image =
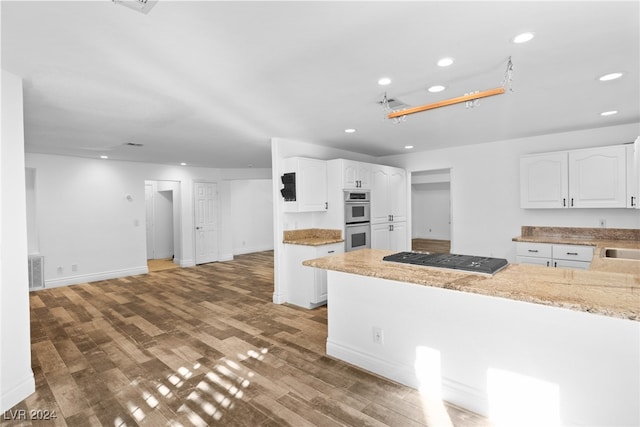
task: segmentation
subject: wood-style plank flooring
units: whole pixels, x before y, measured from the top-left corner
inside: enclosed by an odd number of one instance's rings
[[[424,238],[413,238],[412,241],[412,250],[418,252],[441,253],[450,253],[451,244],[450,240],[422,239]]]
[[[487,419],[450,405],[424,405],[419,392],[326,356],[327,316],[326,306],[311,311],[272,303],[273,283],[273,251],[238,256],[235,260],[92,283],[37,291],[30,293],[32,362],[37,391],[3,415],[2,425],[69,426],[274,426],[278,425],[309,426],[419,426],[488,426]],[[32,410],[53,412],[57,417],[49,421],[7,420],[13,415]]]

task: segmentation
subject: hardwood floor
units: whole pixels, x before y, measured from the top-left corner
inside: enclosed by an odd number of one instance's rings
[[[326,306],[311,311],[272,303],[273,281],[273,253],[269,251],[238,256],[235,260],[87,284],[41,290],[30,293],[32,362],[37,391],[3,415],[2,425],[71,426],[191,426],[223,425],[236,426],[316,425],[409,426],[425,425],[488,426],[487,420],[477,415],[440,402],[433,411],[423,409],[423,401],[419,392],[325,356],[327,313]],[[49,421],[30,421],[31,412],[56,415]]]
[[[450,240],[439,240],[431,239],[413,238],[412,241],[412,250],[419,252],[442,253],[450,253],[451,244]]]

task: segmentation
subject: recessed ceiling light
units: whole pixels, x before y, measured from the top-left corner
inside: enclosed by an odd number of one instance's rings
[[[602,116],[609,116],[617,114],[619,112],[616,110],[609,110],[611,111],[606,111],[599,114]]]
[[[383,77],[378,80],[378,84],[383,86],[388,85],[391,83],[391,79],[387,77]]]
[[[415,147],[412,145],[407,145],[403,147],[406,149],[412,149]]]
[[[108,159],[109,157],[105,155],[101,155],[100,158],[103,159]]]
[[[434,93],[440,92],[444,90],[445,90],[445,86],[439,85],[435,85],[428,88],[428,91]]]
[[[528,32],[517,35],[518,36],[514,37],[513,42],[516,43],[524,43],[529,41],[534,38],[534,33]]]
[[[355,133],[356,131],[356,129],[352,128],[347,128],[349,129],[345,129],[344,132],[347,133]]]
[[[437,65],[441,67],[445,67],[449,66],[454,62],[453,58],[447,57],[440,59],[437,63]]]
[[[616,73],[610,73],[599,77],[599,80],[602,81],[608,81],[617,79],[621,77],[622,77],[623,73],[619,72],[614,72]]]
[[[185,166],[188,164],[184,162],[181,162],[180,164],[181,166]]]
[[[249,163],[248,166],[250,168],[252,168],[254,165],[251,163]]]

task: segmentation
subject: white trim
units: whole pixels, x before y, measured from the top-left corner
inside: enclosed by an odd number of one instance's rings
[[[0,398],[0,413],[3,413],[11,408],[35,392],[35,382],[33,373],[30,369],[27,376],[19,382],[15,386],[8,390],[4,390]]]
[[[222,262],[225,261],[231,261],[234,259],[234,255],[229,253],[230,254],[219,254],[218,258],[220,258],[217,260]]]
[[[240,249],[238,249],[234,250],[233,255],[238,255],[267,251],[272,250],[274,249],[273,245],[263,245],[261,246],[247,247]]]
[[[184,268],[188,267],[192,267],[195,266],[195,262],[194,259],[182,259],[184,260],[180,260],[179,263],[180,267]]]
[[[273,297],[273,303],[278,304],[283,304],[287,302],[286,299],[285,295],[277,293],[274,292]]]
[[[147,274],[149,273],[147,265],[128,269],[107,271],[103,272],[83,275],[69,276],[56,279],[45,280],[45,288],[52,288],[69,285],[92,282],[136,275]]]
[[[419,383],[415,375],[415,368],[381,359],[371,354],[368,354],[346,345],[334,342],[328,339],[326,346],[326,351],[328,355],[382,376],[388,378],[415,389],[419,389]],[[482,415],[488,415],[489,409],[489,404],[482,391],[453,380],[442,377],[442,396],[444,400]]]

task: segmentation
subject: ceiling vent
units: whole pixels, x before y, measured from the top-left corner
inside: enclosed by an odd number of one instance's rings
[[[406,109],[411,107],[407,104],[398,99],[390,98],[386,98],[382,100],[377,103],[383,106],[383,107],[387,107],[393,111],[401,110]]]
[[[135,10],[144,14],[146,14],[151,10],[158,0],[112,0],[114,4],[119,4]]]
[[[140,143],[128,142],[127,142],[123,144],[124,146],[133,147],[143,147],[144,145]]]

